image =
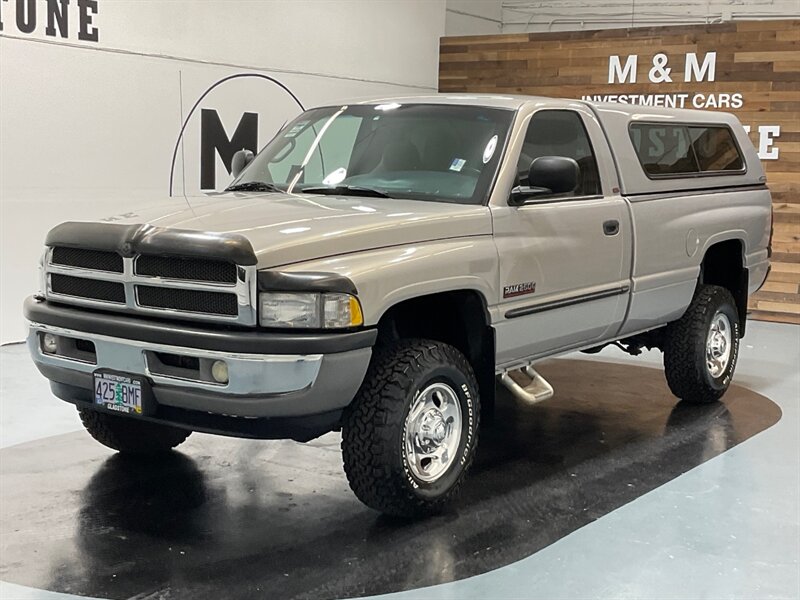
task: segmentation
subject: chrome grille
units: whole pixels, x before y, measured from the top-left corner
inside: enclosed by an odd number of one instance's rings
[[[56,246],[47,250],[44,262],[44,271],[47,297],[60,302],[99,307],[105,309],[197,320],[209,320],[249,325],[256,325],[256,267],[243,267],[219,260],[200,258],[186,258],[143,254],[126,258],[114,252]]]

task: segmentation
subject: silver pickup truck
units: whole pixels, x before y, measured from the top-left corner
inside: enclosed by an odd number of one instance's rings
[[[756,152],[736,117],[726,114],[529,97],[440,95],[342,104],[309,110],[287,125],[257,155],[242,149],[232,159],[233,182],[226,190],[111,219],[63,223],[49,232],[41,265],[42,291],[25,301],[30,353],[57,397],[76,405],[87,431],[100,442],[123,453],[167,452],[196,431],[255,438],[308,440],[341,429],[344,470],[355,494],[367,505],[388,514],[410,516],[436,512],[453,499],[475,455],[481,420],[493,411],[496,384],[505,385],[521,402],[534,403],[552,397],[553,389],[534,369],[537,360],[575,350],[594,352],[611,343],[635,355],[643,348],[662,349],[669,388],[684,402],[718,401],[730,384],[745,327],[747,299],[764,282],[770,265],[771,199]]]

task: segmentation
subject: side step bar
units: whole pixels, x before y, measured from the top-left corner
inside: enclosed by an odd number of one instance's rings
[[[501,383],[520,401],[527,404],[535,404],[553,397],[554,393],[553,387],[539,374],[529,365],[513,371],[505,371],[500,376]]]

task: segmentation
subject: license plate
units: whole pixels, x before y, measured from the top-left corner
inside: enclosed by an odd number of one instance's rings
[[[94,393],[95,403],[107,409],[125,414],[138,415],[143,415],[143,390],[142,381],[125,375],[105,372],[95,372],[94,377]]]

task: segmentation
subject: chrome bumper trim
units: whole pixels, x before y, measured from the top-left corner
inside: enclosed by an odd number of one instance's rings
[[[274,395],[300,391],[311,387],[317,379],[323,359],[323,354],[299,355],[244,354],[213,351],[128,340],[35,323],[30,323],[28,346],[34,361],[42,364],[67,368],[74,371],[88,373],[104,368],[145,376],[157,384],[222,392],[233,395]],[[229,380],[228,385],[151,373],[147,365],[145,351],[159,352],[215,360],[223,360],[228,364]],[[97,365],[69,358],[52,355],[43,352],[38,341],[40,332],[66,336],[94,342],[97,358]]]

